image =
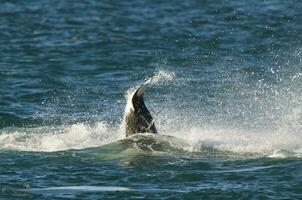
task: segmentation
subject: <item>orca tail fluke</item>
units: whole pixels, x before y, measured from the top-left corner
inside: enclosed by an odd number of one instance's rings
[[[126,136],[129,136],[138,133],[157,133],[157,131],[154,123],[151,114],[145,105],[143,95],[146,88],[146,84],[143,84],[135,90],[132,94],[133,94],[130,98],[128,104],[130,104],[126,110],[125,115],[126,132]]]

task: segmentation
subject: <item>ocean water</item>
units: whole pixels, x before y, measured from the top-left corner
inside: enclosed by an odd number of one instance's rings
[[[199,1],[195,0],[179,1],[144,0],[122,1],[97,0],[67,1],[50,0],[14,1],[2,0],[0,9],[0,199],[214,199],[302,199],[302,2],[297,0],[235,1]],[[144,134],[125,139],[125,133],[123,119],[128,93],[147,80],[150,84],[145,93],[145,102],[153,116],[159,135]]]

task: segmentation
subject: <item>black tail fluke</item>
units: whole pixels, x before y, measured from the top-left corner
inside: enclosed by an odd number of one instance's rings
[[[125,114],[126,132],[126,136],[129,136],[138,133],[157,133],[155,125],[152,118],[151,114],[145,105],[143,95],[146,88],[146,85],[142,85],[135,90],[130,100],[132,105],[128,110],[127,109]]]

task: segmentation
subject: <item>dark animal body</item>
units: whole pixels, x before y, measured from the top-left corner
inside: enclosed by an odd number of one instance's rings
[[[144,95],[145,85],[143,85],[136,89],[133,95],[130,100],[132,105],[125,111],[126,134],[126,137],[138,133],[157,133],[156,128],[151,115],[144,102],[143,93]]]

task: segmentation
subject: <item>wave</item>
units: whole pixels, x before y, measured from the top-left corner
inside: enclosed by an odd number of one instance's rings
[[[120,152],[133,149],[143,152],[150,152],[155,153],[159,152],[172,153],[199,153],[204,154],[210,152],[214,153],[221,152],[237,154],[256,154],[259,156],[265,156],[273,158],[302,157],[302,136],[295,134],[290,135],[286,133],[258,133],[239,130],[192,128],[169,133],[153,135],[154,134],[139,134],[128,138],[124,138],[124,134],[120,127],[111,127],[103,122],[99,122],[94,126],[80,123],[60,128],[38,127],[40,128],[16,128],[4,129],[0,135],[0,148],[5,150],[49,152],[76,149],[84,149],[94,147],[113,148],[121,148]]]
[[[52,127],[44,126],[46,127],[28,128],[7,128],[1,130],[0,139],[0,149],[23,151],[46,151],[44,152],[60,151],[72,149],[81,149],[100,146],[117,140],[123,137],[121,132],[118,127],[112,127],[104,122],[99,122],[94,125],[90,125],[83,123],[79,123],[71,125],[59,127]]]

